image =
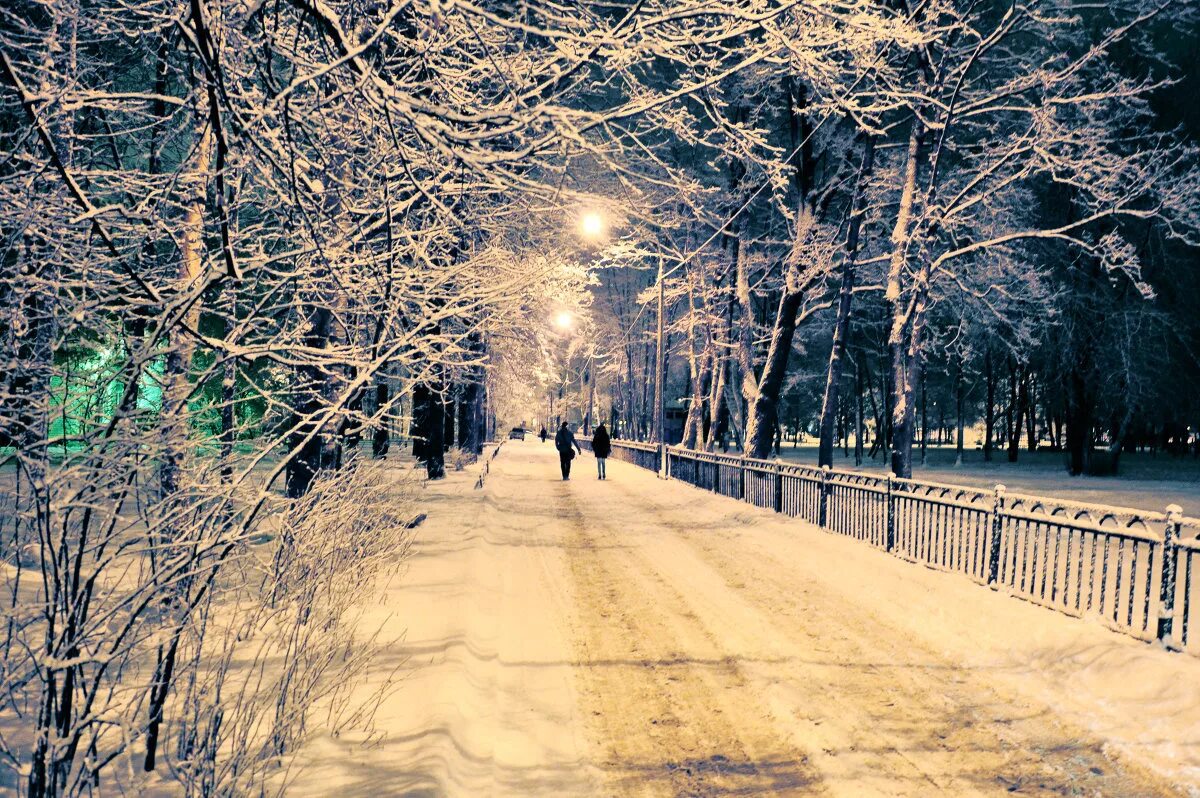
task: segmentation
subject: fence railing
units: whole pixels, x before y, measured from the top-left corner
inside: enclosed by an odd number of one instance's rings
[[[1192,621],[1200,589],[1192,575],[1200,565],[1200,519],[1183,517],[1177,504],[1159,512],[1096,505],[1008,492],[1001,484],[992,490],[785,463],[666,447],[667,476],[710,491],[812,523],[833,532],[855,538],[911,561],[937,569],[962,573],[978,582],[1069,615],[1096,618],[1112,628],[1145,640],[1159,640],[1169,648],[1200,655],[1200,641],[1192,640]],[[659,445],[614,439],[612,456],[650,470],[660,469]],[[590,448],[590,440],[580,438],[581,447]]]
[[[660,470],[660,448],[658,444],[644,442],[621,440],[613,440],[611,458],[631,463],[645,469],[656,471]],[[587,436],[576,436],[576,440],[582,449],[591,450],[591,439]]]
[[[482,465],[475,484],[476,489],[484,488],[485,478],[490,472],[490,462],[498,456],[503,445],[504,441],[488,441],[484,443],[482,453],[479,457]]]

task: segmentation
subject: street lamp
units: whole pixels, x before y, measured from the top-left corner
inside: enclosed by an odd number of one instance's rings
[[[588,405],[584,420],[584,435],[591,434],[592,411],[594,406],[595,376],[595,342],[589,342],[588,356],[589,360],[589,365],[587,373],[588,386]],[[552,320],[555,326],[565,332],[570,331],[574,324],[574,318],[569,311],[564,310],[555,313]]]
[[[665,479],[668,473],[665,428],[665,383],[664,320],[665,311],[663,259],[660,255],[658,262],[657,286],[658,290],[657,315],[657,338],[655,376],[655,425],[659,447],[659,463],[658,476]]]
[[[593,240],[601,238],[604,235],[606,228],[605,220],[601,214],[595,211],[589,211],[582,214],[579,223],[580,232],[584,238]]]

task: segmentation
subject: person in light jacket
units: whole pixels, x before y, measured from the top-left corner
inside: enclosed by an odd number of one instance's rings
[[[598,475],[598,479],[602,480],[606,480],[606,460],[611,453],[611,442],[609,434],[604,424],[600,423],[594,431],[592,442],[592,450],[597,462]]]
[[[575,455],[575,449],[581,454],[582,450],[577,443],[566,421],[563,421],[556,435],[555,445],[559,454],[562,477],[564,481],[570,479],[571,461]]]

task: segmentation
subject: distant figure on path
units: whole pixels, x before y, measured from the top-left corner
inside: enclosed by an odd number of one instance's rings
[[[546,442],[548,435],[546,428],[543,426],[540,431],[539,436],[543,444]]]
[[[597,461],[598,477],[601,480],[606,479],[606,459],[611,453],[611,442],[609,434],[604,424],[600,423],[595,429],[592,441],[592,451]]]
[[[563,421],[556,435],[555,444],[559,454],[561,471],[563,480],[569,480],[572,460],[577,449],[581,455],[582,451],[576,442],[573,434],[569,428],[567,422]]]

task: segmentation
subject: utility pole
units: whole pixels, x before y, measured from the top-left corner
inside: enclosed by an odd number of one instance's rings
[[[595,350],[593,345],[590,350],[589,369],[588,373],[589,383],[587,412],[585,416],[584,435],[591,435],[593,407],[594,407],[595,383],[596,379],[595,366]]]
[[[664,341],[664,296],[663,261],[660,255],[658,263],[658,307],[657,330],[656,379],[656,398],[655,423],[657,439],[659,446],[659,475],[665,479],[666,473],[665,408]]]

